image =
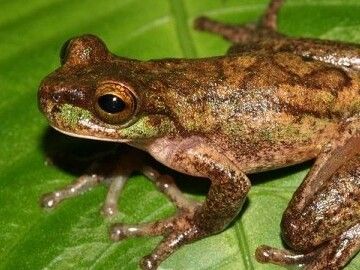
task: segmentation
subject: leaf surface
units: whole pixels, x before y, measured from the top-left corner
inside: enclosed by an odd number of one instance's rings
[[[53,211],[48,212],[41,209],[38,202],[41,195],[71,182],[78,172],[57,166],[45,166],[47,157],[63,153],[87,156],[89,149],[94,152],[114,145],[73,139],[50,130],[44,118],[37,110],[37,88],[41,79],[59,65],[58,55],[61,45],[70,37],[85,33],[93,33],[104,39],[111,51],[122,56],[143,59],[171,57],[201,57],[223,54],[229,46],[227,42],[213,35],[195,32],[192,28],[192,22],[198,15],[207,15],[225,22],[240,23],[256,20],[265,8],[267,1],[233,0],[205,0],[201,1],[181,0],[106,0],[102,1],[34,0],[27,2],[17,0],[7,1],[1,0],[0,5],[1,12],[0,21],[0,224],[0,269],[136,269],[139,259],[153,249],[161,238],[136,238],[113,244],[108,238],[107,229],[111,221],[104,220],[98,213],[107,191],[104,187],[97,188],[77,198],[69,200]],[[242,213],[228,229],[221,233],[182,248],[162,264],[160,269],[279,269],[275,266],[258,264],[253,257],[257,245],[266,244],[281,247],[279,224],[283,210],[311,164],[307,164],[253,176],[254,184]],[[360,42],[360,2],[356,0],[341,1],[337,0],[289,0],[280,13],[280,30],[288,35],[326,38]],[[163,218],[174,213],[174,207],[142,176],[136,176],[128,182],[119,202],[121,212],[115,220],[123,222],[144,222]],[[185,189],[192,197],[203,198],[205,193],[192,190],[190,182]],[[358,255],[346,269],[352,270],[360,269],[360,258]]]

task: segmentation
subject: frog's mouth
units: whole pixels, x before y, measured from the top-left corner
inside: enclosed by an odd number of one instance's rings
[[[95,140],[103,141],[118,142],[127,142],[130,140],[120,140],[112,139],[104,137],[96,137],[89,135],[85,135],[79,134],[69,131],[67,131],[56,126],[50,123],[50,126],[61,133],[62,133],[69,136],[79,138]]]
[[[47,114],[48,116],[49,124],[56,130],[64,134],[74,137],[96,140],[116,142],[129,142],[130,140],[125,138],[121,138],[118,130],[113,127],[107,126],[107,124],[103,124],[99,121],[88,111],[82,108],[68,104],[59,105],[55,104],[50,110],[51,112]]]

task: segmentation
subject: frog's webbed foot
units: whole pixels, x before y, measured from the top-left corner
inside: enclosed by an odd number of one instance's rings
[[[266,263],[271,263],[284,266],[289,265],[301,265],[306,270],[335,270],[342,269],[350,259],[352,257],[360,250],[360,223],[359,223],[349,229],[336,238],[322,245],[313,251],[303,254],[297,253],[299,254],[293,253],[287,250],[282,250],[266,246],[261,246],[256,249],[256,258],[259,262]]]
[[[267,9],[261,19],[259,23],[251,23],[243,25],[234,25],[221,23],[206,17],[200,17],[195,20],[194,25],[195,29],[202,31],[205,31],[221,35],[226,39],[234,43],[239,43],[244,44],[249,43],[253,43],[265,37],[277,37],[281,36],[277,31],[277,16],[278,12],[284,1],[285,0],[272,0],[269,5]]]
[[[99,161],[93,162],[91,166],[87,170],[85,174],[79,177],[72,183],[60,189],[43,195],[40,200],[40,203],[43,208],[52,209],[66,199],[78,196],[101,184],[105,184],[109,186],[107,195],[101,211],[104,216],[112,216],[117,214],[117,204],[120,193],[131,173],[139,167],[142,160],[142,155],[137,152],[134,154],[130,153],[124,153],[120,156],[116,155],[109,155]]]

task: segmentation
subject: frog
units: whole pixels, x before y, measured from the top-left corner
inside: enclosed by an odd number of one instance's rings
[[[102,211],[106,217],[118,214],[117,203],[122,190],[131,174],[136,171],[144,174],[176,206],[177,212],[167,219],[141,224],[114,223],[109,230],[110,238],[117,242],[131,237],[158,236],[164,237],[149,255],[143,257],[139,264],[142,269],[155,269],[180,247],[223,231],[238,217],[251,186],[249,175],[315,160],[310,170],[293,196],[282,217],[281,234],[287,249],[280,249],[264,245],[259,246],[254,255],[259,262],[276,264],[280,266],[299,265],[312,270],[343,269],[360,248],[360,46],[356,44],[306,38],[289,37],[278,32],[277,19],[283,0],[272,0],[258,22],[239,25],[225,24],[206,17],[198,17],[194,23],[196,29],[220,35],[233,44],[225,55],[194,59],[169,58],[144,61],[118,56],[110,52],[100,38],[90,34],[72,38],[64,44],[60,54],[61,66],[42,80],[38,93],[39,108],[53,128],[67,135],[81,138],[115,142],[128,145],[130,149],[103,164],[97,163],[70,185],[44,195],[41,200],[43,208],[53,208],[65,199],[76,196],[102,183],[107,183],[109,187]],[[193,177],[210,179],[210,187],[204,202],[195,201],[183,194],[170,174],[162,173],[149,163],[146,154],[171,169]]]

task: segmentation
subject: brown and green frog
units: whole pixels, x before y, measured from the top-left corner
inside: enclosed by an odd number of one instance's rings
[[[195,27],[200,30],[216,33],[234,43],[226,55],[199,59],[167,59],[142,61],[116,56],[108,51],[104,43],[97,36],[87,35],[74,38],[65,44],[61,53],[61,67],[46,77],[41,83],[38,95],[40,108],[54,128],[71,136],[129,144],[134,150],[113,161],[112,171],[101,172],[102,165],[97,166],[65,188],[45,195],[42,200],[43,207],[51,208],[66,198],[74,196],[100,183],[109,182],[109,190],[103,209],[104,215],[116,215],[118,196],[132,171],[141,171],[178,207],[177,215],[164,220],[143,224],[114,224],[109,231],[112,240],[121,240],[128,237],[162,235],[163,239],[149,256],[144,257],[140,263],[141,269],[156,269],[160,263],[182,246],[224,230],[238,214],[251,187],[248,174],[275,169],[315,159],[315,163],[285,210],[281,224],[282,236],[289,250],[280,250],[266,246],[256,249],[256,260],[283,265],[301,264],[306,269],[341,269],[360,249],[360,45],[312,39],[290,38],[277,32],[277,13],[284,0],[273,0],[258,24],[228,25],[203,17],[196,20]],[[192,201],[183,195],[170,176],[162,174],[145,162],[143,151],[171,169],[193,176],[211,179],[211,185],[204,203]]]

